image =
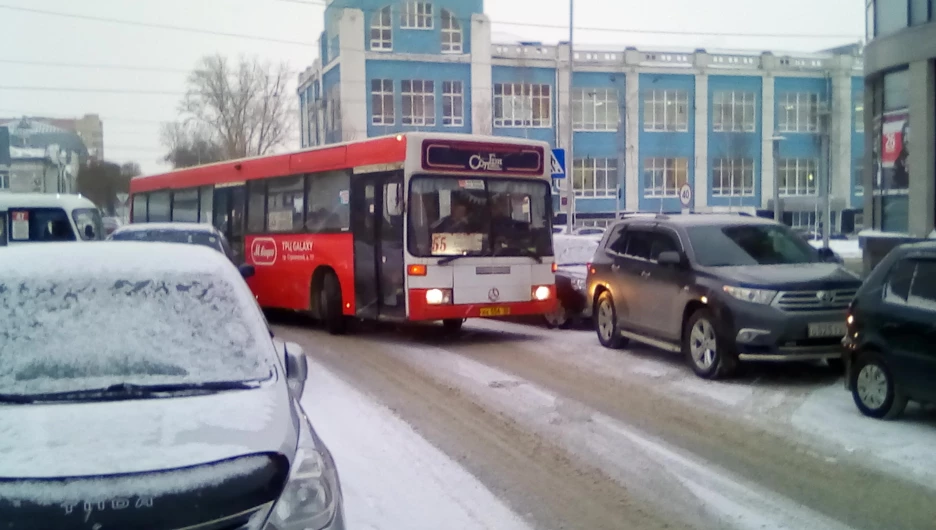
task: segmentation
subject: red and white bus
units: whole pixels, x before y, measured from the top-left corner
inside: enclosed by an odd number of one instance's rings
[[[397,321],[443,321],[447,328],[457,330],[466,318],[545,314],[555,308],[554,261],[551,234],[552,208],[548,143],[499,137],[422,133],[406,133],[279,155],[224,162],[131,180],[132,222],[210,222],[225,234],[239,259],[255,266],[255,275],[248,280],[261,306],[313,312],[334,334],[343,331],[348,317]]]

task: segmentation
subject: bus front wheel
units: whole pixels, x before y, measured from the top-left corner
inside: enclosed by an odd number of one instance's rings
[[[339,335],[344,333],[347,329],[347,318],[343,315],[341,290],[339,280],[335,274],[329,272],[324,278],[321,291],[319,295],[319,314],[324,324],[326,330],[333,335]]]
[[[446,334],[455,334],[459,332],[462,328],[464,323],[464,319],[446,319],[442,321],[443,329]]]

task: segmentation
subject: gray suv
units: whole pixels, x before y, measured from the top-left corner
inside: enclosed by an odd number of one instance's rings
[[[588,269],[587,288],[599,340],[607,348],[621,348],[629,339],[685,355],[690,366],[700,377],[712,379],[730,375],[741,361],[789,361],[825,359],[840,364],[842,337],[846,334],[845,312],[861,284],[859,277],[837,264],[833,253],[815,249],[785,226],[771,220],[739,215],[660,215],[653,218],[624,219],[606,232]]]

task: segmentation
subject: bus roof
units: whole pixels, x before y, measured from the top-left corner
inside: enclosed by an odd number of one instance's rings
[[[70,210],[75,209],[91,208],[97,209],[96,205],[87,198],[80,195],[67,194],[39,193],[20,193],[9,192],[5,193],[0,193],[0,211],[4,211],[12,208],[62,208]]]
[[[549,147],[546,142],[519,138],[446,133],[409,132],[323,146],[287,153],[246,158],[181,169],[166,173],[137,177],[131,180],[131,192],[136,193],[168,189],[180,189],[219,184],[236,184],[250,179],[269,178],[305,173],[349,169],[364,166],[401,163],[405,160],[408,141],[420,143],[426,139],[513,145],[538,145],[548,151]]]

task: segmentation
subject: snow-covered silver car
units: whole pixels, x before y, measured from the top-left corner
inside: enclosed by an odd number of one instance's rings
[[[234,530],[344,529],[342,494],[333,457],[311,425],[299,402],[307,374],[306,358],[297,345],[276,342],[247,285],[225,255],[202,246],[155,243],[100,244],[53,244],[12,248],[0,253],[0,462],[0,520],[5,530],[120,528]]]

